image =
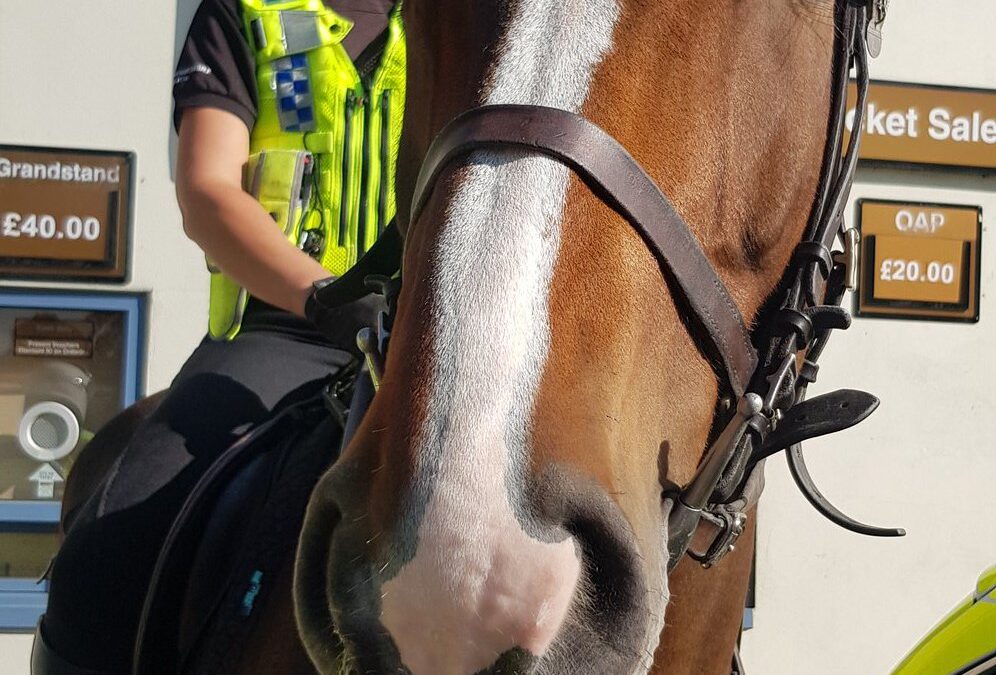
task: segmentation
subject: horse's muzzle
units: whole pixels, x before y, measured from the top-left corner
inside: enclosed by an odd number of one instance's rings
[[[339,673],[344,653],[357,672],[459,675],[481,673],[627,673],[637,671],[647,654],[651,614],[664,612],[648,595],[648,571],[637,551],[632,530],[616,504],[592,480],[554,468],[520,486],[516,509],[497,502],[470,521],[454,513],[460,497],[427,501],[419,518],[399,512],[394,528],[371,528],[369,493],[357,478],[361,473],[347,463],[338,465],[316,487],[300,543],[295,588],[299,624],[305,645],[322,673]]]

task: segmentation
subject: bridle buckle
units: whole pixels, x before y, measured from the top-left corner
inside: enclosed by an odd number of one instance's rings
[[[701,564],[703,568],[709,568],[721,560],[729,553],[735,550],[735,544],[746,527],[747,514],[737,509],[729,509],[721,507],[715,510],[705,510],[701,512],[702,519],[717,527],[719,531],[704,553],[700,553],[689,548],[687,552],[689,556]]]
[[[882,34],[882,27],[884,23],[887,10],[888,0],[868,0],[867,16],[866,43],[868,52],[871,57],[876,58],[881,52],[883,39]]]
[[[858,284],[860,241],[860,235],[856,228],[849,228],[844,230],[842,234],[844,250],[833,254],[834,263],[843,266],[845,271],[844,288],[849,291],[856,291]]]
[[[386,362],[387,352],[400,285],[400,281],[381,275],[370,275],[364,279],[364,283],[372,292],[385,298],[387,310],[378,312],[376,327],[363,327],[357,335],[357,346],[364,355],[375,390],[379,389],[383,376]]]

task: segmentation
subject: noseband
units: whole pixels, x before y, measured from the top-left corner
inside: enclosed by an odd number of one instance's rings
[[[663,494],[670,503],[668,528],[669,570],[687,553],[707,567],[731,551],[763,484],[759,463],[768,456],[786,449],[792,475],[805,496],[821,514],[848,530],[875,536],[902,536],[903,530],[866,526],[846,516],[827,501],[812,482],[800,449],[801,441],[845,429],[865,419],[879,405],[875,396],[855,390],[841,390],[805,400],[807,386],[816,380],[818,359],[832,330],[848,328],[851,316],[840,305],[844,292],[855,287],[857,271],[857,232],[844,226],[843,211],[857,163],[860,133],[852,133],[844,150],[847,81],[854,70],[858,93],[852,129],[861,130],[868,89],[867,55],[878,55],[887,0],[838,0],[835,14],[837,26],[832,78],[831,114],[816,198],[803,239],[798,245],[774,300],[762,313],[754,330],[749,330],[729,292],[676,208],[628,152],[606,132],[577,114],[558,109],[527,105],[490,105],[474,108],[453,119],[432,142],[418,177],[409,222],[416,221],[441,173],[456,158],[481,149],[513,149],[543,155],[567,165],[589,188],[633,227],[657,260],[676,301],[690,311],[693,334],[703,340],[699,346],[717,372],[721,383],[717,414],[720,425],[692,480],[685,487]],[[703,519],[719,529],[705,551],[689,551],[690,540]],[[839,240],[843,250],[832,250]]]

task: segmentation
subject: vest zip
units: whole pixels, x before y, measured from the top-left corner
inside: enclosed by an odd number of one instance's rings
[[[385,28],[380,35],[371,42],[355,60],[355,64],[367,105],[364,116],[364,124],[362,142],[362,165],[360,181],[357,234],[357,260],[367,251],[368,231],[372,226],[373,216],[369,202],[372,194],[371,175],[373,125],[376,101],[376,92],[375,85],[390,34],[389,28]]]
[[[368,104],[365,109],[362,145],[363,149],[363,159],[361,172],[358,217],[357,240],[357,259],[367,251],[367,244],[368,207],[367,203],[369,192],[368,186],[370,170],[370,150],[369,146],[370,134],[374,105]],[[372,97],[371,88],[364,79],[363,85],[369,104]]]
[[[341,180],[341,190],[339,212],[338,246],[345,247],[349,220],[348,214],[349,206],[349,187],[351,180],[352,150],[352,134],[353,118],[356,103],[355,92],[350,88],[346,93],[344,113],[344,129]]]
[[[389,100],[390,90],[384,90],[381,95],[380,105],[381,123],[380,148],[380,186],[378,204],[378,236],[383,233],[386,227],[389,182],[388,177],[390,165],[390,109]]]

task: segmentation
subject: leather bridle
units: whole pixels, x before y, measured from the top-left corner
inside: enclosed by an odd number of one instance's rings
[[[807,386],[816,380],[818,359],[832,330],[848,328],[851,316],[840,305],[845,291],[855,287],[857,271],[857,231],[845,228],[843,212],[857,163],[860,133],[852,133],[844,149],[847,88],[852,69],[858,90],[852,129],[861,130],[868,89],[868,56],[878,54],[887,0],[838,0],[835,7],[836,34],[828,133],[815,202],[806,229],[774,297],[751,331],[687,224],[651,178],[615,139],[581,116],[564,110],[528,105],[486,105],[469,110],[449,122],[431,144],[417,180],[409,223],[416,221],[442,171],[457,158],[479,149],[511,149],[544,155],[568,166],[581,180],[633,227],[657,260],[672,292],[692,317],[692,333],[705,341],[699,346],[713,364],[721,381],[716,433],[693,478],[686,486],[663,494],[670,506],[668,528],[669,570],[687,553],[708,567],[732,550],[764,482],[759,468],[764,458],[786,449],[791,472],[806,498],[828,519],[849,530],[875,536],[902,536],[903,529],[868,527],[844,515],[827,501],[812,482],[799,446],[803,440],[845,429],[865,419],[879,405],[875,396],[855,390],[842,390],[805,400]],[[719,529],[706,551],[689,551],[690,540],[703,519]],[[375,372],[386,346],[383,338],[366,348]],[[832,250],[838,241],[844,250]]]

